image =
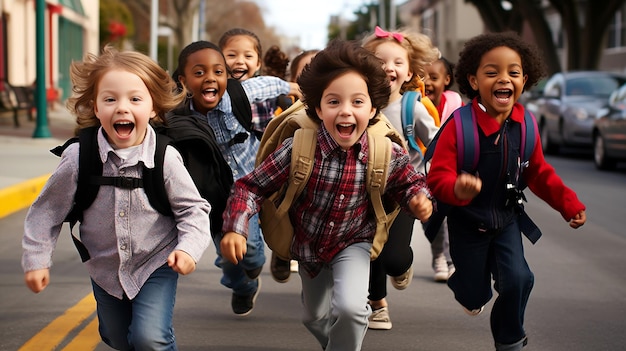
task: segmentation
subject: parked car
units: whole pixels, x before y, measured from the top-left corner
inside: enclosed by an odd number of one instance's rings
[[[577,71],[575,72],[560,72],[553,75],[547,80],[541,97],[533,101],[534,105],[532,109],[539,125],[542,145],[544,153],[549,154],[558,152],[561,146],[591,146],[593,142],[592,131],[595,118],[598,110],[607,106],[611,93],[626,82],[626,76],[615,73],[599,71]]]
[[[520,104],[524,105],[526,109],[533,113],[536,117],[537,113],[537,101],[542,98],[545,86],[547,79],[542,79],[535,85],[529,89],[523,92],[518,101]]]
[[[626,84],[625,84],[611,94],[608,107],[599,110],[598,115],[593,126],[594,162],[598,169],[607,170],[614,169],[619,161],[626,161]]]

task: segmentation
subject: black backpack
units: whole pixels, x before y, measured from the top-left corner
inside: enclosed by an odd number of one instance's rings
[[[156,210],[164,215],[171,216],[172,212],[164,186],[163,173],[163,165],[166,147],[171,143],[171,139],[164,135],[157,135],[157,144],[154,159],[155,167],[151,169],[144,166],[142,178],[135,178],[119,176],[113,177],[102,175],[103,167],[99,154],[97,138],[98,126],[85,128],[80,130],[79,135],[68,140],[62,145],[54,148],[49,151],[60,157],[64,150],[72,143],[79,142],[80,146],[79,153],[79,170],[77,187],[74,199],[74,205],[64,221],[69,223],[72,239],[80,255],[83,262],[89,260],[90,256],[86,248],[82,243],[73,233],[73,228],[75,224],[83,219],[83,211],[91,206],[97,195],[101,185],[106,185],[129,189],[144,188],[150,203]]]
[[[259,140],[261,140],[262,132],[254,129],[252,123],[252,116],[251,105],[243,87],[239,81],[231,78],[227,82],[227,90],[231,100],[233,112],[238,121],[246,130],[252,134]]]

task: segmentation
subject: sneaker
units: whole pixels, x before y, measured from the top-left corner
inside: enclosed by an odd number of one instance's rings
[[[298,273],[299,267],[298,261],[294,260],[291,260],[290,265],[290,269],[292,273]]]
[[[471,316],[477,316],[483,312],[484,308],[484,306],[482,306],[478,309],[469,310],[463,306],[463,308],[466,313]]]
[[[413,270],[412,265],[405,273],[400,276],[390,277],[391,284],[398,290],[403,290],[407,288],[410,284],[413,276]]]
[[[383,307],[372,311],[372,313],[368,319],[369,321],[368,328],[378,330],[389,330],[392,328],[392,324],[389,315],[388,311],[388,307]]]
[[[254,307],[255,302],[260,290],[261,286],[261,280],[262,279],[258,278],[258,285],[256,290],[253,294],[249,295],[240,295],[233,293],[231,301],[231,306],[234,313],[239,316],[246,316],[251,313]]]
[[[290,261],[283,260],[273,253],[272,252],[270,268],[271,270],[271,274],[274,280],[280,283],[284,283],[288,281],[290,277],[291,272],[290,268]]]
[[[446,259],[444,255],[440,255],[433,259],[434,280],[437,282],[446,282],[450,276],[449,267]]]
[[[262,271],[263,266],[261,266],[251,270],[245,270],[245,273],[247,277],[251,280],[253,280],[257,279]]]

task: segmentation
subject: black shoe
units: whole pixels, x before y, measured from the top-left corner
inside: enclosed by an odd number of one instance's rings
[[[255,301],[257,297],[261,287],[261,281],[259,277],[258,281],[258,285],[256,290],[253,294],[249,295],[240,295],[233,293],[231,301],[231,306],[234,313],[239,316],[246,316],[251,313],[254,307]]]
[[[258,278],[262,270],[263,266],[261,266],[251,270],[245,270],[245,273],[247,277],[251,280],[254,280]]]
[[[270,267],[272,276],[274,280],[280,283],[284,283],[288,281],[290,277],[291,272],[290,261],[281,259],[274,253],[272,253],[271,262]]]

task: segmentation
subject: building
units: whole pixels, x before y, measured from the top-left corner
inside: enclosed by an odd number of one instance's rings
[[[86,52],[98,53],[99,47],[99,0],[41,0],[45,3],[44,14],[45,51],[46,89],[47,100],[51,103],[65,100],[71,94],[71,85],[69,75],[69,67],[72,60],[80,60]],[[37,55],[36,30],[37,26],[36,9],[37,0],[0,0],[0,81],[2,85],[8,83],[15,86],[24,86],[33,85],[36,81]]]

